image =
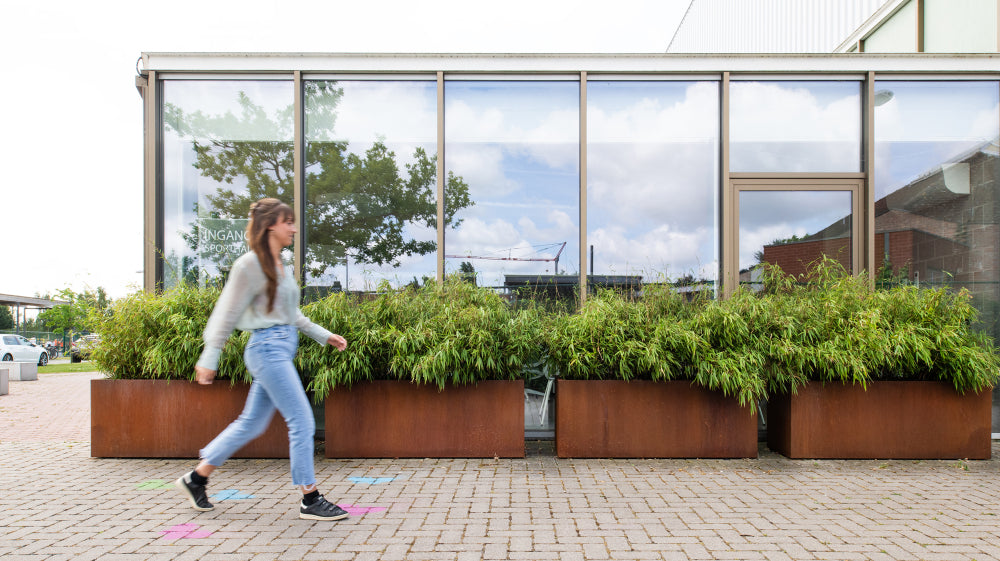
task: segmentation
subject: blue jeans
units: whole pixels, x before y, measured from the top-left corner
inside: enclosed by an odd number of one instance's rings
[[[314,468],[314,445],[315,421],[311,407],[293,362],[298,344],[298,330],[292,325],[279,325],[253,332],[245,349],[244,358],[247,367],[253,378],[244,409],[238,418],[200,451],[201,458],[210,465],[219,466],[246,444],[266,431],[276,410],[283,416],[289,431],[290,462],[293,485],[308,486],[316,483]]]

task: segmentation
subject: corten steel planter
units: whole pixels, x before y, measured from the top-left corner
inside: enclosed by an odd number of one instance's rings
[[[556,415],[555,446],[557,457],[567,458],[756,458],[758,454],[756,414],[748,407],[741,407],[735,397],[726,397],[720,392],[705,389],[685,381],[560,380],[556,387]]]
[[[450,385],[440,392],[436,386],[415,384],[402,381],[376,381],[357,383],[350,387],[337,387],[325,397],[325,448],[326,458],[377,458],[524,457],[524,382],[519,381],[481,381],[474,385]]]
[[[770,397],[767,407],[768,445],[771,450],[791,458],[844,459],[989,459],[991,454],[991,392],[959,394],[949,383],[933,381],[877,381],[868,384],[866,392],[862,386],[813,382],[797,390],[797,395],[775,395]]]
[[[186,381],[98,379],[91,382],[91,455],[96,457],[171,458],[198,458],[200,450],[241,413],[250,387],[247,383],[231,386],[228,380],[220,380],[209,386]],[[287,426],[280,415],[276,413],[267,431],[235,454],[238,458],[289,458]]]

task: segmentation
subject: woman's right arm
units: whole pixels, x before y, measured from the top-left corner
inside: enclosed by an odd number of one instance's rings
[[[206,346],[196,366],[212,371],[217,370],[222,350],[240,317],[250,304],[255,296],[266,284],[266,279],[255,259],[238,259],[234,266],[207,323],[203,337]]]

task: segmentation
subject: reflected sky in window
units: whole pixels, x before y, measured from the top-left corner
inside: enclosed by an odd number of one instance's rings
[[[437,147],[437,85],[435,81],[319,81],[306,83],[305,124],[306,143],[306,238],[307,242],[306,285],[339,286],[346,290],[375,290],[383,280],[395,287],[436,275],[436,230],[427,218],[436,215],[436,173],[432,170]],[[408,167],[419,164],[432,167],[431,175],[418,181]],[[420,185],[412,190],[405,187],[412,181]]]
[[[814,173],[857,172],[861,170],[861,84],[856,81],[732,81],[730,85],[730,169],[734,172],[810,172]]]
[[[714,281],[717,275],[717,205],[719,162],[719,85],[715,82],[639,82],[589,81],[588,86],[588,140],[587,154],[588,176],[588,244],[594,247],[594,273],[599,274],[641,274],[646,280],[677,279],[687,276]]]
[[[851,193],[843,191],[741,191],[739,198],[739,266],[742,271],[759,263],[764,246],[795,241],[802,243],[840,237],[846,227],[849,241],[850,221],[845,219],[851,216]],[[819,257],[820,252],[813,252],[804,258],[807,262]],[[832,252],[831,248],[824,248],[822,252]],[[785,267],[787,263],[778,263]]]
[[[219,264],[224,265],[246,249],[241,243],[220,249],[218,238],[231,238],[246,227],[246,210],[241,200],[251,196],[251,186],[270,181],[282,199],[291,202],[291,183],[293,179],[291,166],[282,167],[274,158],[275,166],[249,165],[239,157],[224,165],[222,154],[234,154],[245,148],[243,155],[253,151],[279,157],[291,156],[293,132],[292,115],[293,84],[289,81],[256,81],[178,80],[163,82],[164,117],[162,150],[164,250],[164,284],[169,288],[182,280],[202,282],[219,274]],[[219,193],[232,194],[239,202],[219,202]]]
[[[985,81],[952,82],[938,81],[910,82],[896,81],[877,81],[875,87],[881,102],[875,109],[875,199],[880,200],[920,177],[937,171],[941,164],[950,163],[960,160],[969,152],[983,147],[1000,136],[1000,94],[997,82]]]
[[[460,176],[467,185],[472,204],[455,215],[461,222],[457,228],[446,232],[446,273],[456,272],[462,262],[469,262],[476,269],[479,285],[502,286],[504,274],[577,274],[579,270],[579,83],[544,81],[451,81],[445,83],[446,167],[449,173]]]

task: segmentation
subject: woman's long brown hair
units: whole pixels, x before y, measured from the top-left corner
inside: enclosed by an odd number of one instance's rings
[[[268,313],[273,310],[278,282],[278,276],[274,258],[271,252],[268,228],[290,217],[294,218],[294,214],[290,206],[274,198],[264,198],[250,206],[249,221],[246,232],[249,247],[257,256],[263,271],[267,279]]]

